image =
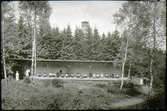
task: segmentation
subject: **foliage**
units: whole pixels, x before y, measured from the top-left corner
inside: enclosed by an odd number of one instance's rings
[[[106,87],[106,84],[96,84],[96,86],[102,88]]]
[[[163,38],[164,38],[163,24],[160,22],[165,15],[164,13],[165,11],[165,6],[163,5],[164,1],[159,2],[143,1],[140,2],[136,1],[129,1],[124,3],[117,13],[114,15],[115,23],[122,28],[124,32],[123,35],[122,45],[121,49],[121,53],[124,54],[124,49],[126,42],[125,40],[127,39],[131,40],[129,41],[128,52],[128,56],[127,61],[125,67],[125,71],[127,74],[129,65],[131,62],[132,64],[131,72],[133,76],[136,75],[143,77],[143,76],[151,78],[150,77],[150,67],[151,67],[150,63],[150,59],[153,58],[154,59],[153,66],[153,71],[154,79],[156,78],[163,77],[165,73],[164,68],[165,70],[165,66],[164,63],[160,65],[157,64],[162,60],[156,55],[162,54],[162,48],[163,50],[162,44],[164,45],[165,43]],[[155,88],[159,88],[160,84],[163,85],[164,81],[162,84],[162,80],[159,79],[153,82],[155,83],[152,85],[157,87]],[[157,72],[160,71],[157,67],[159,67],[159,66],[163,69],[163,73]],[[153,53],[152,51],[153,47],[154,49]],[[164,61],[164,59],[166,58],[162,57]],[[162,43],[161,45],[160,47],[160,43]],[[157,30],[152,30],[155,29]]]
[[[25,79],[24,77],[24,83],[28,84],[32,83],[31,82],[30,78],[26,77]]]
[[[78,86],[77,81],[73,82],[64,82],[64,84],[65,88],[59,87],[61,88],[56,88],[53,86],[47,87],[40,83],[43,80],[39,80],[39,84],[36,84],[37,82],[32,83],[28,84],[24,83],[24,81],[8,81],[8,84],[5,84],[6,80],[2,80],[2,101],[3,99],[2,105],[2,109],[7,110],[13,109],[18,110],[43,110],[41,109],[50,110],[52,109],[57,110],[55,109],[66,110],[64,109],[70,110],[91,109],[91,110],[96,109],[111,109],[112,102],[111,100],[126,98],[126,96],[122,94],[121,98],[117,93],[112,93],[114,94],[107,93],[105,89],[96,87],[91,85],[95,83],[94,82],[90,83],[89,81],[88,89],[79,89],[82,85],[86,86],[85,82],[80,82]],[[50,80],[46,80],[49,81],[50,83]],[[45,81],[44,79],[43,82]],[[35,83],[36,85],[33,84]]]
[[[107,88],[107,92],[110,93],[114,94],[113,93],[121,94],[119,95],[125,94],[129,96],[134,96],[141,95],[141,93],[140,93],[136,90],[134,85],[131,83],[129,83],[125,82],[124,88],[122,90],[117,86],[115,86],[115,85],[111,87],[112,86],[108,87],[105,88]]]
[[[165,91],[160,91],[159,93],[153,96],[148,96],[146,99],[145,103],[143,107],[147,109],[165,109]]]
[[[104,38],[103,39],[96,28],[92,29],[91,27],[88,28],[86,33],[81,30],[83,29],[77,28],[76,27],[75,33],[73,36],[72,33],[70,25],[67,26],[63,31],[59,31],[59,28],[51,28],[49,22],[50,8],[47,2],[43,1],[44,2],[31,2],[21,1],[23,2],[19,2],[19,7],[21,10],[20,17],[18,23],[15,23],[15,20],[13,19],[10,20],[10,24],[6,22],[6,25],[14,24],[13,27],[9,27],[5,26],[6,30],[5,31],[6,42],[5,40],[6,48],[5,46],[7,56],[7,58],[30,58],[31,56],[32,45],[33,27],[33,16],[36,11],[36,13],[38,18],[37,21],[37,55],[39,58],[60,59],[76,59],[83,60],[81,59],[98,60],[113,60],[119,53],[120,42],[119,37],[119,32],[114,32],[114,34],[110,34]],[[6,34],[11,33],[10,36]]]
[[[54,79],[52,81],[52,86],[57,88],[62,87],[63,87],[63,81],[62,80]]]

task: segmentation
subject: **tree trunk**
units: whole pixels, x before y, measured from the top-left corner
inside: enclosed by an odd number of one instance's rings
[[[152,56],[151,55],[150,66],[150,95],[152,91],[153,81],[153,59],[156,59],[154,58],[155,56],[156,42],[156,29],[155,25],[156,21],[156,13],[154,13],[153,20],[153,48],[151,52]],[[157,4],[155,0],[154,7],[154,12],[156,12],[156,8]]]
[[[34,72],[33,74],[34,70],[34,44],[33,46],[34,42],[34,38],[31,40],[33,40],[32,45],[32,59],[31,70],[31,74],[33,77]]]
[[[153,59],[151,57],[150,66],[150,91],[149,91],[151,95],[152,90],[153,80],[153,74],[152,69],[153,63]]]
[[[34,74],[34,35],[32,39],[33,40],[32,43],[32,59],[31,72],[32,77]],[[33,31],[32,31],[33,33],[35,32]],[[34,31],[34,26],[33,29]]]
[[[2,25],[1,29],[2,27],[2,43],[1,41],[2,45],[2,56],[3,70],[4,77],[6,80],[7,76],[6,71],[6,66],[5,55],[5,51],[4,42],[5,44],[4,35],[4,21],[2,17],[2,22],[1,27]]]
[[[32,52],[32,61],[31,74],[34,76],[36,73],[36,10],[34,13],[34,29],[33,27],[34,32],[32,33],[34,33],[33,37],[33,41]]]
[[[130,76],[131,66],[131,62],[130,65],[128,72],[128,77],[130,80]]]
[[[34,45],[34,75],[36,75],[36,13],[35,11],[35,16],[34,21],[35,25],[34,23],[34,42],[35,40]]]
[[[128,42],[128,38],[127,40],[125,52],[125,57],[122,64],[122,71],[121,84],[120,89],[122,90],[123,85],[124,81],[123,82],[124,73],[124,69],[126,61],[127,55]]]

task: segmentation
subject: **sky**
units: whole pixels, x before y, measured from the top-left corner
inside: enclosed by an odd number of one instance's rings
[[[121,8],[122,4],[126,2],[127,1],[49,1],[49,2],[51,9],[51,14],[49,20],[50,25],[52,28],[55,27],[59,27],[60,30],[63,30],[68,25],[72,26],[71,27],[73,33],[76,27],[81,27],[81,22],[84,21],[88,21],[90,25],[93,29],[96,27],[101,35],[103,32],[107,34],[108,32],[112,32],[117,28],[115,24],[114,25],[113,14],[114,14]],[[16,1],[14,2],[13,3],[13,8],[15,9],[14,14],[15,12],[17,20],[19,18],[18,14],[19,16],[18,2]]]
[[[87,21],[89,22],[91,27],[94,28],[95,26],[98,30],[100,34],[109,32],[113,32],[116,28],[116,25],[114,24],[113,15],[114,14],[116,13],[125,1],[49,1],[49,3],[52,9],[51,12],[50,18],[49,20],[51,27],[59,27],[60,29],[61,30],[68,25],[70,25],[73,31],[77,27],[75,26],[80,27],[82,21]]]

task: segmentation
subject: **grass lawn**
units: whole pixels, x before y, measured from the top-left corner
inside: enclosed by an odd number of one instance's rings
[[[1,80],[2,96],[2,108],[5,109],[46,109],[44,110],[51,109],[61,109],[61,110],[65,109],[69,110],[82,109],[112,109],[112,103],[128,97],[130,96],[127,92],[132,92],[124,88],[124,90],[120,92],[119,87],[120,83],[114,83],[111,81],[87,81],[59,80],[34,80],[29,83],[27,81],[23,80],[18,81],[12,80],[7,82],[7,84],[6,85],[6,80]]]

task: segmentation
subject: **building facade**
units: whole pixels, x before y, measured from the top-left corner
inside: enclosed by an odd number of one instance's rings
[[[119,62],[109,61],[91,61],[85,60],[87,61],[79,60],[60,60],[42,59],[38,59],[37,62],[37,66],[36,68],[37,74],[42,74],[57,73],[61,71],[61,72],[65,74],[65,73],[82,74],[90,74],[88,73],[97,74],[116,74],[120,75],[121,73],[121,69],[118,64],[119,64]],[[19,71],[21,78],[23,78],[25,76],[26,72],[27,69],[31,69],[31,59],[15,59],[11,60],[18,64],[19,65],[15,68],[15,71]]]

